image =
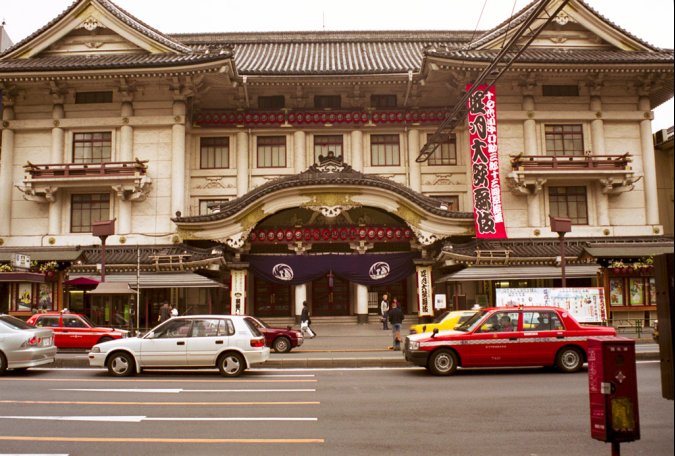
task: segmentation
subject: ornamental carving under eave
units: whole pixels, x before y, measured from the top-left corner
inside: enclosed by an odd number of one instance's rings
[[[335,218],[343,212],[357,207],[361,207],[361,204],[355,202],[351,199],[351,195],[321,194],[312,196],[312,200],[299,206],[321,214],[327,218]]]
[[[256,207],[258,208],[254,208],[243,216],[240,222],[243,228],[243,232],[248,232],[260,222],[266,216],[264,212],[261,207]]]
[[[90,32],[94,31],[98,28],[105,28],[97,19],[92,16],[90,16],[82,22],[78,27],[79,28],[83,28]]]
[[[570,22],[575,22],[573,18],[571,18],[565,11],[561,11],[555,16],[556,17],[552,20],[558,24],[563,26]]]

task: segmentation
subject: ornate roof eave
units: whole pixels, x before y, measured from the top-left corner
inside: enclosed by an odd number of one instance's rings
[[[79,69],[80,70],[57,71],[50,70],[44,71],[22,71],[12,72],[0,70],[0,82],[32,82],[58,80],[114,79],[119,77],[146,78],[166,77],[207,73],[226,72],[231,76],[232,72],[231,67],[232,63],[228,57],[214,61],[189,65],[154,67],[120,68],[109,68],[93,70]]]
[[[153,47],[159,52],[190,53],[190,48],[176,41],[167,35],[146,24],[108,0],[76,0],[58,16],[41,28],[0,54],[0,60],[7,58],[27,58],[34,54],[35,50],[40,51],[49,43],[73,29],[66,27],[76,21],[82,21],[81,17],[90,6],[98,11],[102,11],[109,18],[120,26],[131,31],[132,33],[149,40],[153,43]]]
[[[407,84],[409,81],[409,74],[400,72],[392,73],[355,73],[335,72],[333,73],[312,74],[308,73],[286,74],[281,75],[276,73],[243,73],[238,76],[245,76],[247,85],[267,86],[296,84],[311,85],[340,85],[369,84]],[[413,78],[419,78],[419,72],[413,71]],[[336,76],[345,76],[348,75],[349,79],[340,78],[336,81]]]

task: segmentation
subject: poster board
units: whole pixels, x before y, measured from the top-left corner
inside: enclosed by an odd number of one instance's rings
[[[589,287],[588,288],[496,288],[496,307],[517,305],[550,306],[566,309],[579,323],[601,323],[607,320],[604,293],[604,288]]]

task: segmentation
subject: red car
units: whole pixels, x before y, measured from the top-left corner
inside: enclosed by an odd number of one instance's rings
[[[263,321],[255,317],[250,316],[246,316],[245,319],[258,329],[264,335],[266,345],[278,353],[286,353],[291,351],[291,349],[301,346],[304,340],[302,333],[298,330],[293,330],[290,326],[286,328],[280,328],[272,327]]]
[[[53,312],[33,314],[26,322],[32,326],[49,328],[54,332],[55,344],[58,348],[83,348],[88,349],[101,342],[128,337],[128,331],[117,329],[101,327],[96,326],[82,314]]]
[[[413,364],[424,367],[434,375],[449,375],[454,373],[458,366],[465,367],[544,366],[554,366],[563,372],[574,372],[580,370],[586,360],[588,337],[617,335],[614,327],[581,325],[565,309],[543,306],[505,307],[483,309],[453,330],[411,335],[407,336],[404,345],[405,359]]]

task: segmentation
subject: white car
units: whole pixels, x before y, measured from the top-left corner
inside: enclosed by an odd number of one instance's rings
[[[0,375],[8,369],[21,370],[54,362],[57,348],[54,344],[54,336],[52,330],[44,328],[36,328],[27,324],[21,319],[8,315],[0,314]]]
[[[95,345],[88,354],[90,367],[107,367],[109,374],[115,376],[128,376],[147,368],[210,368],[217,367],[224,376],[233,377],[238,376],[253,364],[265,362],[269,358],[270,350],[265,344],[265,338],[255,326],[247,322],[244,317],[233,315],[195,315],[174,317],[162,323],[142,336],[109,341]]]

